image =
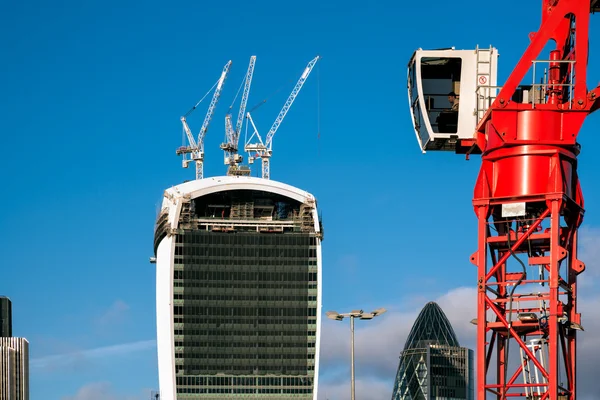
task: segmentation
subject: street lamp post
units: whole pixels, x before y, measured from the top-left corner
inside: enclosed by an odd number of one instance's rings
[[[373,318],[386,312],[386,308],[380,308],[369,313],[364,313],[363,310],[354,310],[349,313],[345,313],[341,314],[334,311],[329,311],[325,313],[329,319],[340,321],[347,317],[350,318],[351,342],[351,400],[355,400],[355,372],[354,349],[354,319],[357,318],[364,320],[369,320]]]

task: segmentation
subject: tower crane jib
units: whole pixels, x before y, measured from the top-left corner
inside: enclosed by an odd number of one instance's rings
[[[219,100],[223,86],[229,72],[232,62],[230,59],[224,67],[222,71],[219,79],[214,87],[216,87],[206,114],[201,128],[199,132],[197,141],[195,140],[186,120],[186,116],[196,109],[198,105],[203,99],[198,102],[186,115],[181,117],[183,128],[188,140],[188,146],[183,146],[176,150],[176,154],[183,155],[183,167],[187,169],[189,162],[194,161],[196,166],[196,179],[203,179],[203,173],[204,145],[204,139],[215,110],[217,104]],[[186,159],[188,154],[190,154],[190,159]]]
[[[309,62],[297,83],[288,98],[275,121],[272,126],[267,135],[265,144],[271,149],[273,136],[274,136],[284,118],[304,84],[318,60],[319,60],[320,56],[318,56]]]
[[[321,56],[317,56],[309,62],[283,106],[274,122],[267,134],[264,143],[252,119],[250,112],[247,113],[247,117],[251,124],[253,129],[253,133],[247,141],[245,145],[245,151],[254,154],[248,157],[249,164],[253,162],[255,158],[260,158],[262,165],[262,179],[270,179],[270,158],[272,155],[272,142],[274,136],[282,122],[309,76],[313,68]],[[258,142],[251,143],[254,138]]]
[[[256,56],[252,56],[250,60],[249,66],[247,71],[245,84],[240,105],[240,109],[238,115],[238,117],[235,129],[236,140],[235,144],[237,148],[237,139],[239,139],[239,135],[242,126],[250,90],[254,69],[255,64]]]
[[[243,160],[242,156],[238,154],[240,132],[242,127],[253,75],[256,56],[251,56],[249,64],[243,83],[243,89],[237,121],[234,128],[232,121],[232,117],[230,112],[235,102],[235,98],[225,117],[225,130],[226,142],[221,144],[220,147],[224,152],[224,161],[225,165],[229,165],[227,175],[236,175],[242,173],[238,166]]]
[[[232,62],[230,60],[224,67],[214,93],[202,126],[199,133],[198,138],[198,144],[202,153],[203,151],[203,140],[206,133],[211,120],[215,109],[220,97],[223,85],[226,79]]]

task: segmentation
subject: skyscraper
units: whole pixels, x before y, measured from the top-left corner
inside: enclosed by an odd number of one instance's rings
[[[401,354],[393,391],[392,400],[428,400],[443,399],[470,400],[474,399],[473,390],[473,351],[466,348],[460,347],[453,328],[442,310],[435,302],[428,302],[422,310],[413,325]]]
[[[0,399],[17,400],[29,400],[29,367],[28,342],[25,338],[5,337],[0,337]]]
[[[157,274],[157,339],[160,393],[161,400],[190,399],[228,399],[240,397],[248,399],[317,399],[321,303],[321,244],[322,232],[314,196],[302,190],[276,181],[244,176],[226,176],[191,181],[166,190],[161,210],[156,223],[154,243]]]
[[[10,299],[4,296],[0,296],[0,400],[29,400],[29,359],[28,348],[29,344],[27,340],[23,338],[12,337],[12,305]]]
[[[12,337],[12,307],[11,302],[9,298],[4,296],[0,296],[0,337]]]

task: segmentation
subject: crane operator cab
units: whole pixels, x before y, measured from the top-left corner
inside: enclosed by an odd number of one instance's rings
[[[432,150],[460,151],[457,147],[461,139],[472,139],[478,122],[492,103],[499,89],[496,85],[498,52],[494,47],[487,49],[463,50],[448,49],[436,50],[416,50],[408,64],[408,97],[416,136],[422,151]]]

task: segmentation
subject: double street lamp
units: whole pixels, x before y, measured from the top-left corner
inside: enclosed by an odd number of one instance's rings
[[[354,310],[348,313],[341,314],[334,311],[330,311],[326,312],[326,316],[330,319],[338,321],[341,321],[345,318],[350,318],[351,338],[351,400],[355,400],[355,373],[354,350],[354,319],[358,318],[362,320],[370,320],[379,315],[383,314],[387,310],[384,308],[380,308],[369,313],[366,313],[361,310]]]

